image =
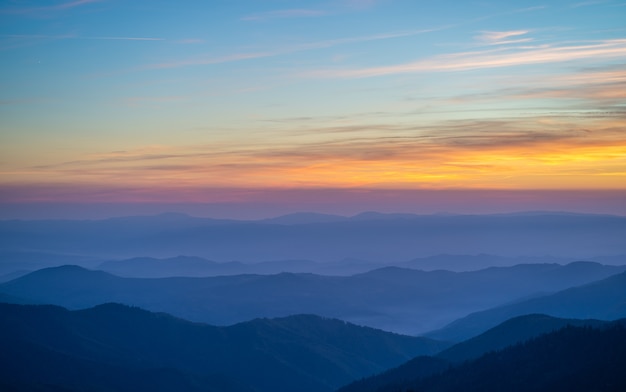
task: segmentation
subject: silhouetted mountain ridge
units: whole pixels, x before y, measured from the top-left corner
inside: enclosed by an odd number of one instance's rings
[[[428,339],[403,336],[310,315],[300,315],[274,320],[256,320],[228,327],[218,327],[181,320],[167,314],[150,312],[137,308],[116,304],[105,304],[77,312],[50,305],[18,305],[0,304],[0,339],[3,349],[0,357],[7,365],[0,370],[2,383],[18,388],[34,384],[53,385],[70,390],[83,390],[98,386],[116,390],[149,390],[165,378],[171,390],[184,390],[267,391],[289,390],[314,391],[329,391],[349,381],[399,364],[415,355],[440,351],[446,345]],[[165,375],[141,380],[141,376],[158,374],[163,369]],[[126,377],[131,381],[127,387],[120,382]]]
[[[479,336],[451,347],[435,357],[421,356],[413,359],[400,366],[371,377],[354,382],[338,390],[343,392],[466,391],[552,391],[556,390],[579,391],[621,391],[626,385],[626,375],[623,371],[626,361],[626,318],[613,322],[593,320],[572,320],[558,319],[543,315],[528,315],[509,320]]]

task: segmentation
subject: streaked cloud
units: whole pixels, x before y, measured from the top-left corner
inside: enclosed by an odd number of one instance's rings
[[[523,36],[530,32],[527,30],[516,30],[514,31],[484,31],[475,38],[482,43],[488,45],[498,45],[520,43],[529,42],[534,39],[528,37],[524,38],[513,38]]]
[[[115,36],[95,37],[90,37],[86,36],[88,37],[76,37],[77,39],[94,40],[107,40],[134,41],[165,41],[165,39],[163,38],[151,37],[123,37],[125,36],[119,37]]]
[[[586,1],[575,3],[570,5],[570,8],[576,8],[590,6],[596,5],[609,3],[611,1],[603,0],[592,0],[590,1]]]
[[[341,38],[296,44],[287,45],[274,49],[270,49],[265,51],[247,52],[243,52],[220,56],[204,56],[151,64],[141,67],[143,69],[162,69],[225,63],[277,56],[291,53],[332,47],[341,45],[406,37],[427,33],[439,30],[444,28],[437,29],[427,29],[391,32],[355,37]]]
[[[0,38],[13,39],[47,39],[51,40],[66,39],[98,40],[120,40],[143,41],[165,41],[165,38],[153,37],[139,37],[117,36],[81,36],[74,34],[48,35],[38,35],[16,34],[5,34],[0,36]]]
[[[624,115],[623,103],[626,98],[626,69],[620,66],[601,68],[583,68],[573,72],[566,73],[525,76],[521,75],[515,79],[496,76],[483,82],[500,87],[477,92],[450,96],[430,101],[446,113],[459,112],[463,110],[493,112],[499,110],[508,111],[521,112],[517,107],[524,107],[524,112],[547,113],[575,116],[615,116]],[[512,105],[498,109],[494,106],[508,102]],[[475,107],[475,109],[468,109],[468,105]]]
[[[364,10],[372,8],[388,0],[342,0],[328,5],[326,8],[307,8],[285,9],[262,12],[246,15],[239,19],[243,21],[265,21],[277,19],[308,18],[334,15],[340,13]]]
[[[626,39],[612,39],[586,44],[553,46],[545,45],[526,48],[524,47],[513,49],[507,48],[483,51],[465,52],[436,56],[408,63],[386,66],[355,69],[320,70],[310,72],[304,76],[330,78],[359,78],[422,72],[457,71],[506,67],[524,65],[542,64],[584,59],[593,59],[626,57]]]
[[[188,38],[184,39],[180,39],[175,41],[176,43],[183,44],[200,44],[205,42],[205,40],[204,39],[194,38]]]
[[[31,34],[5,34],[0,36],[0,50],[8,50],[62,40],[86,40],[109,41],[166,41],[166,39],[158,37],[140,37],[118,36],[105,36],[101,37],[95,36],[81,36],[74,34],[42,35]]]
[[[7,14],[18,15],[33,16],[48,15],[51,13],[75,8],[91,4],[102,2],[106,0],[73,0],[75,1],[63,2],[51,6],[15,7],[0,8],[0,14]]]
[[[327,15],[327,12],[322,10],[308,9],[288,9],[284,10],[279,10],[271,11],[248,15],[241,18],[241,20],[246,21],[263,21],[273,19],[295,18],[312,17],[317,17]]]
[[[501,41],[508,38],[527,34],[529,30],[517,30],[513,31],[484,31],[480,37],[483,40],[490,42],[494,42]]]
[[[133,96],[133,97],[124,98],[124,102],[127,106],[134,107],[149,105],[158,105],[168,103],[185,101],[186,97],[182,96]]]
[[[58,5],[47,7],[45,8],[52,9],[59,9],[57,10],[73,8],[89,4],[96,3],[104,1],[105,0],[73,0],[75,1],[66,2],[58,4]]]
[[[275,55],[273,52],[252,52],[248,53],[238,53],[230,55],[214,57],[206,56],[208,57],[200,57],[174,61],[151,64],[141,67],[141,69],[168,69],[192,66],[216,64],[240,61],[268,57]]]
[[[359,9],[357,10],[371,8],[389,0],[342,0],[342,5],[346,6],[353,9]]]

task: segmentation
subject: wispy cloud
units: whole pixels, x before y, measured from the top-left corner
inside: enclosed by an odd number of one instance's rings
[[[458,71],[516,66],[560,62],[583,59],[617,58],[626,56],[626,39],[613,39],[582,45],[543,46],[527,48],[506,49],[457,53],[437,56],[409,63],[388,66],[353,69],[336,69],[312,71],[304,75],[311,77],[334,78],[359,78],[422,72],[453,71]]]
[[[48,7],[48,8],[59,9],[66,9],[73,8],[88,4],[100,2],[105,1],[103,0],[74,0],[76,1],[67,2],[59,4],[55,6]]]
[[[248,60],[276,56],[303,51],[327,48],[355,43],[383,40],[412,36],[440,30],[448,27],[440,27],[442,28],[415,30],[401,31],[384,33],[355,37],[342,38],[288,45],[279,48],[263,51],[238,53],[221,56],[204,56],[152,64],[140,68],[142,69],[165,69],[192,66],[216,64]]]
[[[537,5],[539,6],[534,6],[517,9],[514,10],[510,13],[519,13],[532,12],[542,10],[548,8],[548,6],[544,5]]]
[[[262,21],[274,19],[296,18],[311,17],[316,17],[323,16],[328,14],[327,12],[322,10],[308,9],[288,9],[286,10],[278,10],[259,13],[248,15],[241,18],[241,20],[246,21]]]
[[[255,59],[274,56],[275,52],[251,52],[249,53],[238,53],[230,55],[214,57],[200,57],[168,62],[157,63],[144,66],[140,69],[167,69],[191,66],[205,65],[225,63],[239,61]]]
[[[570,8],[577,8],[602,4],[608,3],[610,1],[604,0],[593,0],[589,1],[585,1],[576,3],[570,5]]]
[[[386,0],[343,0],[341,5],[354,9],[366,9],[371,8],[381,3]]]
[[[117,36],[81,36],[73,34],[49,35],[34,34],[30,35],[26,34],[5,34],[0,36],[0,38],[13,39],[31,39],[35,40],[40,39],[50,40],[67,39],[96,40],[120,40],[143,41],[164,41],[164,38],[152,37],[139,37]]]
[[[528,33],[528,30],[517,30],[513,31],[486,31],[479,37],[482,39],[489,42],[495,42],[515,36],[524,35]]]
[[[481,80],[480,84],[491,87],[487,89],[435,98],[422,97],[421,100],[427,100],[430,107],[438,108],[434,113],[478,112],[493,113],[497,111],[505,111],[511,113],[551,113],[551,115],[570,116],[626,116],[622,103],[626,97],[626,70],[621,66],[609,66],[611,67],[583,68],[572,72],[542,75],[534,73],[530,75],[519,74],[516,78],[500,75],[495,75]]]
[[[163,38],[151,37],[119,37],[115,36],[95,37],[90,37],[86,36],[88,37],[76,37],[76,39],[93,40],[97,40],[132,41],[165,41],[165,39]]]
[[[342,0],[333,2],[332,6],[321,9],[302,8],[296,9],[285,9],[262,12],[247,15],[240,18],[243,21],[264,21],[276,19],[307,18],[334,15],[349,12],[360,11],[370,9],[388,0]]]
[[[94,37],[86,36],[81,36],[74,34],[42,35],[44,34],[5,34],[0,36],[0,50],[9,50],[49,42],[61,40],[90,40],[113,41],[166,41],[166,39],[157,37],[143,37],[113,36]]]
[[[521,95],[530,98],[542,98],[549,97],[573,99],[585,99],[584,106],[590,110],[600,107],[614,104],[616,108],[621,108],[621,105],[626,97],[626,70],[622,69],[606,69],[604,70],[589,70],[573,74],[567,74],[546,78],[535,83],[544,88],[533,89],[529,84],[526,90],[522,90]],[[596,101],[594,104],[589,101]]]
[[[48,15],[51,13],[75,8],[95,3],[99,3],[106,0],[73,0],[75,1],[64,2],[49,6],[35,7],[14,7],[0,8],[0,14],[24,15],[27,16],[41,16]]]
[[[524,38],[517,38],[511,39],[511,38],[525,35],[530,32],[527,30],[516,30],[514,31],[484,31],[479,35],[475,38],[480,42],[487,45],[497,45],[518,43],[529,42],[533,39],[528,37]]]
[[[175,41],[176,43],[183,44],[200,44],[205,42],[205,40],[197,38],[187,38],[185,39],[180,39]]]
[[[148,105],[157,105],[167,103],[178,102],[183,101],[187,98],[183,96],[135,96],[124,99],[124,103],[128,106],[133,107]]]

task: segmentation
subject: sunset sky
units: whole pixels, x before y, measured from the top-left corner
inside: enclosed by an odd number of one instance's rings
[[[304,210],[349,214],[365,210],[420,212],[497,212],[543,209],[626,214],[626,1],[510,1],[331,0],[323,1],[271,0],[151,1],[95,0],[3,0],[0,9],[0,218],[17,216],[28,211],[60,211],[56,206],[109,207],[111,214],[173,210],[226,217],[259,217]]]

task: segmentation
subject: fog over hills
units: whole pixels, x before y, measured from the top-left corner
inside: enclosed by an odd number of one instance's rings
[[[268,275],[249,274],[200,278],[121,278],[102,271],[94,271],[75,266],[67,266],[43,269],[0,285],[0,292],[27,302],[56,304],[73,309],[85,308],[108,302],[118,302],[142,307],[149,310],[167,312],[186,319],[220,325],[227,325],[260,317],[278,317],[301,313],[308,313],[337,318],[385,330],[409,334],[419,334],[441,327],[465,315],[526,297],[568,288],[610,276],[623,271],[626,267],[604,266],[597,263],[578,262],[563,266],[555,264],[533,264],[510,267],[495,267],[477,271],[455,273],[441,270],[429,272],[395,267],[388,267],[350,276],[326,276],[304,273],[284,273]]]
[[[440,339],[460,341],[476,335],[499,323],[516,316],[534,313],[541,313],[564,318],[591,318],[609,320],[626,317],[626,273],[620,273],[601,280],[584,285],[567,289],[556,293],[526,300],[474,313],[455,321],[449,325],[437,331],[427,334],[427,336]]]

